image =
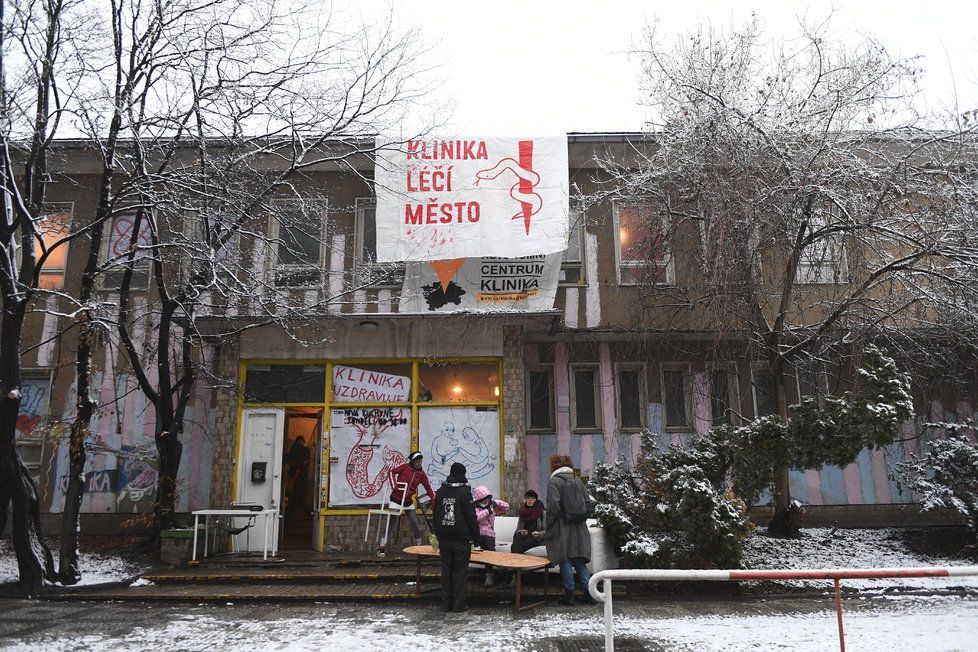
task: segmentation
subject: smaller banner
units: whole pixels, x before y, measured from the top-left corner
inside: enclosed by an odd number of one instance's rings
[[[477,258],[429,263],[407,263],[400,305],[400,312],[507,311],[520,310],[531,311],[553,309],[563,252],[554,254],[513,258]]]
[[[411,381],[408,377],[354,367],[338,365],[334,365],[332,389],[334,401],[347,403],[368,402],[404,402],[409,400]]]

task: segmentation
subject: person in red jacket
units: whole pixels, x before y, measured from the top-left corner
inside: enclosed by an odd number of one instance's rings
[[[409,456],[407,462],[396,467],[390,471],[393,487],[389,502],[389,510],[400,510],[403,504],[404,513],[410,523],[415,545],[422,545],[422,532],[415,509],[414,500],[420,486],[425,487],[429,505],[435,494],[430,484],[429,478],[423,469],[423,455],[418,451],[414,451]],[[395,541],[401,521],[399,516],[392,516],[390,530]],[[378,549],[378,556],[383,557],[386,553],[387,538],[385,536]]]

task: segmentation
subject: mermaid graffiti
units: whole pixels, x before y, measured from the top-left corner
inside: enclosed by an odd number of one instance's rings
[[[369,476],[369,465],[374,456],[376,449],[382,446],[376,441],[391,425],[390,423],[369,425],[354,425],[358,435],[356,443],[351,447],[346,466],[346,479],[353,493],[357,498],[368,499],[378,495],[383,489],[388,480],[390,470],[407,461],[405,455],[399,451],[383,444],[382,457],[383,464],[371,480]],[[369,443],[363,442],[369,435]]]

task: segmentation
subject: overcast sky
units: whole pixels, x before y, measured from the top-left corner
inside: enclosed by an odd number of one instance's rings
[[[708,0],[624,1],[436,0],[413,2],[398,0],[393,4],[399,18],[415,22],[444,65],[445,86],[439,91],[455,103],[449,129],[475,135],[524,135],[587,131],[640,130],[645,116],[637,93],[637,63],[626,54],[652,14],[659,15],[665,33],[693,28],[704,17],[716,24],[746,21],[753,9],[772,35],[796,33],[796,16],[807,13],[821,19],[835,6],[834,29],[839,36],[856,38],[861,31],[876,35],[895,55],[923,55],[927,72],[924,88],[931,103],[949,105],[956,83],[958,99],[963,108],[978,108],[978,6],[974,0],[885,0],[813,2],[786,0],[721,2]]]

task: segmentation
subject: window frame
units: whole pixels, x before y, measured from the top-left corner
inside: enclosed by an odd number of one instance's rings
[[[825,236],[811,243],[801,250],[794,276],[794,284],[804,286],[841,285],[849,282],[848,262],[844,234],[840,233]],[[828,227],[835,223],[837,210],[834,204],[829,204],[828,211],[815,213],[818,217],[819,223],[813,228],[811,221],[808,228],[811,232]],[[810,255],[806,261],[806,250],[825,244],[827,253],[829,247],[838,250],[838,255],[831,258],[824,257],[821,261]],[[820,219],[822,215],[826,216],[824,222]]]
[[[624,432],[641,432],[648,427],[647,405],[648,401],[648,385],[647,364],[639,362],[631,362],[627,363],[617,362],[614,367],[616,418],[619,431]],[[638,372],[639,426],[625,426],[623,423],[621,409],[622,404],[621,397],[620,370],[633,370]]]
[[[131,206],[129,207],[122,207],[111,215],[106,223],[109,228],[108,237],[104,237],[100,247],[99,259],[100,266],[109,263],[111,248],[111,235],[114,230],[115,220],[127,216],[134,216],[139,210],[140,206]],[[134,278],[129,287],[129,292],[146,292],[150,290],[154,274],[152,255],[146,255],[146,281],[145,286],[136,283]],[[108,277],[113,271],[121,274],[125,271],[121,268],[103,268],[98,277],[98,286],[102,291],[115,292],[121,291],[117,284],[107,284]],[[146,207],[142,209],[152,220],[152,211]],[[133,265],[134,276],[139,267]],[[148,222],[148,228],[152,229],[152,224]]]
[[[326,240],[328,217],[328,204],[325,198],[310,199],[294,198],[273,198],[270,202],[272,207],[294,204],[313,207],[319,216],[319,249],[318,262],[314,264],[278,263],[281,228],[280,220],[273,218],[274,212],[270,210],[269,228],[270,250],[268,258],[270,285],[278,291],[301,290],[321,290],[325,287],[326,279],[326,252],[328,248]],[[282,272],[301,272],[317,270],[319,282],[310,284],[280,285],[277,281],[277,273]]]
[[[375,209],[375,232],[376,230],[376,210],[377,202],[375,197],[357,197],[354,203],[354,267],[358,279],[368,287],[380,289],[398,289],[402,287],[406,270],[406,263],[381,263],[365,260],[363,253],[365,243],[364,224],[364,211],[371,208]]]
[[[570,411],[571,431],[581,433],[593,433],[602,431],[602,420],[601,389],[602,383],[600,365],[596,363],[573,363],[569,365],[570,387]],[[577,399],[576,376],[577,371],[586,369],[593,370],[595,379],[593,390],[595,421],[595,425],[582,426],[577,423]]]
[[[14,444],[24,461],[25,466],[29,471],[32,477],[38,485],[43,463],[43,454],[44,436],[43,432],[35,435],[33,431],[29,437],[23,437],[16,433]],[[51,368],[47,367],[31,367],[22,369],[21,375],[22,381],[27,378],[34,379],[42,379],[46,382],[47,390],[45,400],[44,416],[41,424],[45,425],[50,422],[51,394],[53,379]],[[38,449],[38,462],[27,461],[29,458],[24,456],[20,449],[29,448]],[[18,411],[18,417],[22,413]]]
[[[43,264],[37,274],[38,288],[47,291],[64,291],[71,241],[67,240],[58,248],[64,251],[64,265],[57,267],[49,267]],[[45,203],[42,207],[43,216],[63,214],[68,215],[64,236],[70,235],[74,216],[74,201]],[[57,287],[42,287],[41,282],[41,277],[46,274],[57,274],[60,273],[61,281]],[[35,240],[41,240],[41,234],[35,230]],[[36,253],[40,255],[39,243],[36,243]],[[18,247],[18,265],[20,260],[20,251]]]
[[[242,234],[239,228],[233,234],[220,255],[225,256],[229,259],[237,258],[240,259],[243,253],[242,242]],[[187,210],[184,213],[184,219],[183,234],[190,242],[194,242],[198,240],[200,234],[196,234],[196,226],[201,223],[196,219],[193,211]],[[188,262],[192,264],[193,257],[191,256]]]
[[[816,375],[817,392],[814,397],[820,406],[824,404],[824,399],[830,395],[830,381],[827,366],[822,360],[810,360],[816,363],[814,371]],[[812,371],[811,367],[806,365],[794,364],[794,376],[797,401],[799,402],[808,395],[802,393],[802,381],[801,376],[802,372],[808,372]]]
[[[663,254],[661,263],[630,261],[624,261],[622,257],[620,231],[622,209],[632,207],[640,208],[645,207],[653,208],[652,203],[644,202],[631,201],[627,202],[615,202],[613,206],[613,227],[616,279],[618,285],[629,287],[671,287],[676,285],[675,276],[675,259],[670,246],[666,246]],[[662,267],[665,272],[666,281],[649,283],[626,282],[622,280],[622,270],[628,268],[633,269],[654,268]],[[668,216],[661,215],[662,233],[668,233],[670,226]]]
[[[770,369],[766,362],[754,361],[750,366],[751,379],[750,377],[752,393],[754,417],[758,418],[762,416],[778,416],[777,412],[778,408],[775,400],[772,395],[771,399],[774,403],[773,407],[774,411],[764,415],[760,414],[759,410],[758,391],[759,387],[758,378],[758,373],[762,370],[766,370],[767,374],[771,376],[772,387],[773,387],[774,379]]]
[[[667,432],[692,432],[694,428],[692,398],[693,384],[692,363],[680,361],[665,361],[660,364],[660,387],[663,410],[662,419],[663,429]],[[679,370],[683,372],[684,405],[686,425],[679,426],[675,425],[667,425],[668,414],[666,407],[668,403],[665,376],[667,370]]]
[[[582,287],[588,285],[585,260],[586,252],[586,233],[584,215],[580,209],[573,208],[569,210],[570,230],[568,241],[577,233],[579,255],[577,260],[566,260],[562,255],[558,280],[558,287]],[[573,270],[577,272],[578,280],[568,281],[563,279],[566,270]]]
[[[728,398],[727,396],[728,406],[732,409],[736,409],[739,414],[741,406],[740,402],[742,397],[739,386],[739,375],[736,361],[714,361],[707,364],[707,371],[709,386],[708,397],[710,412],[710,428],[721,424],[716,424],[716,416],[713,412],[713,372],[719,369],[726,370],[728,379],[727,388]],[[735,414],[730,414],[729,425],[738,425],[739,417]]]
[[[526,391],[525,408],[527,431],[534,432],[551,432],[556,430],[556,400],[555,367],[554,363],[537,363],[525,365],[525,389]],[[531,395],[532,389],[531,376],[531,372],[548,372],[550,377],[549,396],[549,413],[550,423],[547,427],[534,426],[531,419],[532,411],[532,404]]]

